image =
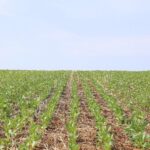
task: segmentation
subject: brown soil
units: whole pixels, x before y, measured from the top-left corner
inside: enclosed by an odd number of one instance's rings
[[[125,131],[122,125],[120,125],[115,117],[114,113],[110,110],[105,100],[103,100],[97,91],[95,87],[92,83],[93,82],[90,82],[90,86],[96,101],[100,106],[102,110],[102,113],[106,119],[107,123],[108,126],[111,127],[111,133],[113,136],[113,145],[112,149],[115,150],[136,150],[138,149],[134,147],[129,138],[128,135],[125,134]]]
[[[0,138],[5,138],[4,125],[4,123],[0,121]]]
[[[66,124],[69,117],[69,106],[71,98],[71,90],[72,76],[71,78],[68,82],[65,90],[63,93],[59,103],[51,121],[44,134],[40,142],[35,148],[35,150],[69,150],[68,137],[67,131],[66,128]]]
[[[96,145],[97,134],[96,127],[96,123],[88,108],[83,91],[82,86],[79,80],[78,85],[78,93],[80,100],[80,113],[77,124],[77,130],[78,134],[77,143],[79,144],[80,150],[97,150]]]
[[[148,124],[145,131],[146,131],[146,133],[150,135],[150,124]]]
[[[123,123],[127,121],[130,121],[132,118],[132,111],[125,105],[124,104],[122,101],[117,101],[118,105],[122,110],[124,118],[124,120],[122,120],[122,124]],[[115,95],[113,94],[111,95],[115,97]],[[122,99],[120,98],[122,97],[118,98],[118,99]]]
[[[145,130],[147,134],[149,134],[150,136],[150,114],[147,114],[146,119],[148,123],[146,127],[146,130]]]

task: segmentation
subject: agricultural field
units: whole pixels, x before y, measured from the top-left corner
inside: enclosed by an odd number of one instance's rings
[[[1,71],[0,72],[0,150],[150,150],[150,71],[140,72],[112,71],[31,71]]]

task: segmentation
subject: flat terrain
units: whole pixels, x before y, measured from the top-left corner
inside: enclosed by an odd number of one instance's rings
[[[112,71],[40,71],[4,71],[6,70],[0,72],[0,150],[143,150],[141,149],[150,150],[150,71],[142,72]]]

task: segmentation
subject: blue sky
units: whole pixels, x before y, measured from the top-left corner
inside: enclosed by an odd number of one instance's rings
[[[91,70],[95,69],[100,70],[150,70],[150,1],[148,0],[90,0],[32,0],[0,0],[0,69],[46,69],[50,70],[57,69],[86,69]]]

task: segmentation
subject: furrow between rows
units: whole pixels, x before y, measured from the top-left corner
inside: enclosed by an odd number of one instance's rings
[[[79,144],[80,150],[96,150],[97,148],[96,149],[97,136],[96,123],[94,118],[91,114],[88,108],[88,106],[86,100],[81,83],[79,80],[78,85],[78,93],[80,100],[80,112],[77,124],[77,131],[78,135],[77,142]]]
[[[4,123],[0,121],[0,138],[5,138],[4,125]]]
[[[119,124],[113,112],[108,106],[106,101],[102,99],[100,95],[97,91],[93,84],[92,83],[90,84],[91,90],[96,101],[100,106],[101,107],[103,116],[106,118],[107,124],[107,125],[111,127],[111,131],[110,131],[113,136],[113,145],[112,149],[118,150],[122,149],[120,150],[133,150],[138,149],[134,147],[130,140],[128,136],[125,132],[125,130],[123,126]]]
[[[68,138],[68,134],[66,128],[66,123],[68,119],[69,115],[69,106],[71,98],[71,91],[72,77],[67,84],[65,91],[63,92],[60,100],[58,105],[57,106],[56,111],[55,111],[51,121],[46,130],[42,138],[40,143],[35,147],[35,150],[40,150],[47,149],[51,150],[58,149],[65,150],[69,150]]]

